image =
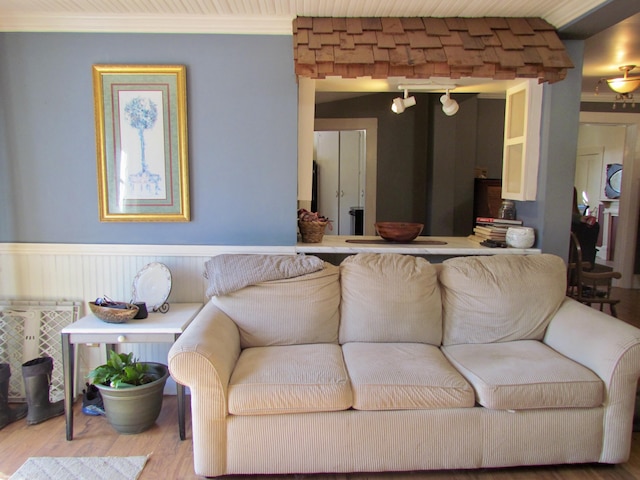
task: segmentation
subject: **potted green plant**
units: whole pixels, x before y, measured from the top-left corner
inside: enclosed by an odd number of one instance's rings
[[[132,353],[117,353],[111,350],[106,364],[97,367],[88,374],[88,378],[100,391],[103,400],[105,412],[108,421],[117,432],[125,434],[133,434],[142,432],[152,426],[158,418],[162,406],[164,387],[169,374],[168,367],[164,364],[152,362],[141,362],[134,358]]]

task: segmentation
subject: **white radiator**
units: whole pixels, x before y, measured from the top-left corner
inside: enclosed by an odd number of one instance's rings
[[[11,376],[9,386],[9,400],[14,401],[25,401],[24,385],[21,368],[23,363],[39,357],[48,356],[53,358],[53,369],[49,399],[53,402],[64,399],[64,384],[61,339],[61,331],[64,327],[77,320],[79,315],[80,302],[0,301],[0,363],[9,363],[11,370]]]

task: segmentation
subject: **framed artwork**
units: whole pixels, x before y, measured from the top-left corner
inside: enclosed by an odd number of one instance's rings
[[[100,221],[173,222],[185,222],[190,220],[188,181],[187,121],[186,106],[186,68],[180,65],[93,65],[93,76],[97,163]]]

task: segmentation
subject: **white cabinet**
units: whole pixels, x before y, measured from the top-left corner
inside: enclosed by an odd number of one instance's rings
[[[325,234],[349,235],[351,228],[351,216],[349,212],[351,207],[362,207],[364,203],[364,182],[365,160],[364,130],[354,130],[352,131],[319,131],[314,133],[314,154],[317,166],[317,191],[318,211],[332,220],[333,230],[326,230]]]
[[[507,199],[524,201],[536,199],[540,143],[540,130],[543,87],[534,79],[525,81],[507,90],[506,97],[502,185],[502,198]]]

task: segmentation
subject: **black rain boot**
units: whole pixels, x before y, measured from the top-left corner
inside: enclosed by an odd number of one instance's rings
[[[22,371],[28,408],[27,421],[27,425],[34,425],[56,416],[64,414],[64,399],[52,404],[49,399],[50,381],[53,368],[53,359],[50,357],[42,357],[28,361],[22,365]]]
[[[23,418],[27,415],[27,405],[20,405],[15,408],[10,408],[8,400],[9,382],[11,374],[10,369],[10,365],[4,363],[0,365],[0,429],[17,420]]]

